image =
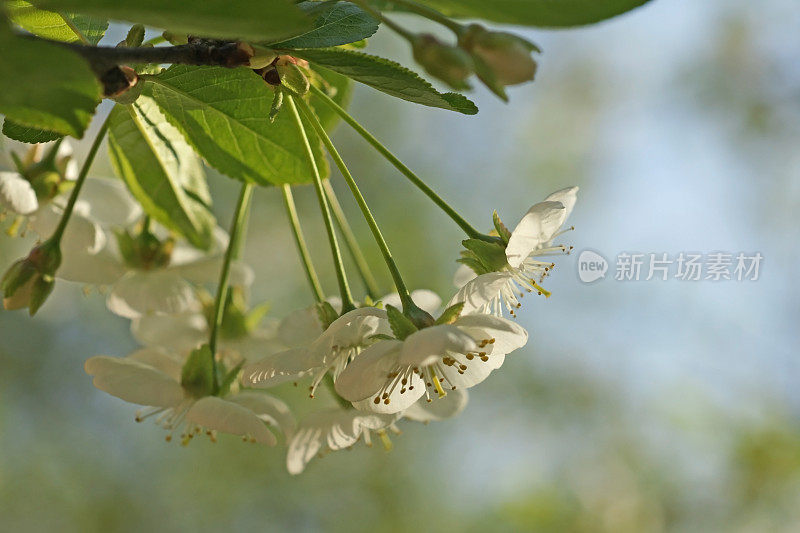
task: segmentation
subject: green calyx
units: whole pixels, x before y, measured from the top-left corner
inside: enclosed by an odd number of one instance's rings
[[[229,340],[241,339],[256,329],[270,308],[270,304],[266,302],[252,308],[248,307],[245,288],[232,285],[227,293],[223,317],[219,332],[221,338]],[[207,294],[202,294],[204,315],[209,325],[213,321],[215,308],[213,298]]]
[[[163,240],[154,235],[148,228],[143,227],[138,233],[125,230],[119,230],[115,232],[120,252],[126,264],[132,268],[143,270],[149,270],[164,267],[170,263],[175,241],[173,237],[169,237]]]
[[[329,302],[323,301],[315,305],[322,328],[325,330],[340,316]]]
[[[387,305],[386,309],[390,326],[393,333],[398,340],[403,340],[419,329],[412,321],[409,317],[405,316],[399,309],[391,305]]]
[[[208,344],[205,344],[200,347],[192,351],[182,369],[181,376],[181,385],[187,393],[196,398],[200,398],[211,395],[215,393],[215,389],[214,368],[211,350]]]
[[[507,260],[505,251],[506,243],[499,237],[495,237],[496,240],[492,242],[480,239],[467,239],[461,242],[466,249],[461,252],[461,258],[458,259],[459,262],[468,266],[478,275],[502,270],[507,264]]]
[[[11,155],[19,174],[29,181],[40,203],[44,203],[69,190],[74,186],[74,182],[66,178],[67,169],[72,156],[68,155],[59,156],[58,151],[63,139],[54,143],[46,153],[42,156],[40,144],[31,146],[21,158],[12,151]]]

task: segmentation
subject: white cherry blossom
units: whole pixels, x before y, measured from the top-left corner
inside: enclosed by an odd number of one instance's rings
[[[505,249],[506,263],[500,270],[477,275],[464,265],[456,273],[455,283],[460,288],[447,305],[464,302],[463,314],[488,313],[502,317],[505,311],[515,316],[515,310],[521,306],[520,298],[527,292],[550,295],[540,284],[555,266],[553,262],[542,259],[555,254],[568,253],[572,247],[553,243],[554,239],[573,228],[565,226],[565,221],[571,213],[577,200],[578,187],[569,187],[552,193],[543,201],[532,206],[511,233]]]
[[[374,307],[362,307],[346,313],[332,322],[328,328],[307,347],[292,348],[266,357],[258,362],[245,366],[243,370],[243,381],[247,386],[270,387],[286,381],[294,381],[308,375],[311,379],[309,390],[312,398],[317,387],[329,371],[335,381],[348,364],[367,346],[373,342],[372,336],[380,334],[387,335],[391,332],[385,311]]]
[[[290,435],[295,427],[289,408],[280,400],[257,391],[246,391],[227,395],[223,398],[214,396],[196,397],[181,386],[181,371],[184,360],[172,353],[152,348],[144,348],[122,358],[96,356],[87,360],[84,366],[86,372],[92,376],[95,387],[127,402],[150,407],[137,412],[136,421],[154,418],[158,425],[169,431],[168,442],[177,432],[185,445],[196,435],[205,432],[215,441],[217,432],[227,433],[242,436],[244,440],[270,445],[276,444],[276,438],[267,426],[279,427],[285,434]]]
[[[366,413],[353,409],[331,409],[314,413],[301,422],[297,430],[289,441],[287,455],[287,468],[290,474],[301,474],[313,457],[320,456],[327,452],[350,448],[362,438],[367,445],[371,446],[371,432],[375,432],[387,443],[386,430],[398,431],[394,425],[399,418],[400,414],[388,414]]]
[[[357,409],[390,414],[406,410],[422,397],[428,401],[446,396],[446,391],[472,387],[485,379],[491,372],[503,364],[506,354],[526,344],[528,336],[524,328],[504,318],[481,314],[460,316],[452,324],[436,325],[416,331],[403,340],[380,340],[365,350],[348,365],[335,383],[337,393],[354,405]]]

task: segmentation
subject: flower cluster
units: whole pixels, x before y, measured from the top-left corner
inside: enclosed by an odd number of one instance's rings
[[[403,420],[428,423],[452,417],[465,408],[469,390],[502,366],[506,356],[528,343],[528,332],[513,320],[524,292],[550,295],[541,285],[555,266],[549,256],[569,252],[570,247],[555,241],[567,230],[566,221],[576,202],[577,187],[560,190],[533,206],[510,232],[494,214],[494,231],[485,235],[469,228],[456,278],[457,291],[446,304],[432,290],[407,291],[370,212],[364,208],[399,291],[376,299],[372,291],[360,303],[352,299],[341,262],[337,266],[341,296],[325,298],[306,255],[302,256],[318,302],[278,318],[267,317],[267,305],[249,306],[249,288],[253,281],[253,271],[237,258],[251,187],[244,185],[230,234],[217,226],[209,249],[201,250],[147,216],[118,180],[79,177],[72,188],[74,174],[66,141],[34,148],[19,160],[17,171],[0,173],[0,194],[4,211],[26,220],[11,222],[16,233],[24,222],[41,240],[30,254],[10,267],[2,282],[5,309],[29,308],[32,315],[43,304],[57,279],[81,283],[105,294],[108,310],[131,321],[131,333],[142,347],[125,357],[93,356],[85,362],[85,370],[97,388],[124,401],[142,406],[134,418],[138,421],[151,420],[167,431],[166,439],[186,443],[204,433],[214,442],[221,433],[237,435],[247,442],[276,445],[280,436],[286,443],[288,471],[300,474],[313,457],[378,437],[388,449]],[[297,424],[278,387],[286,382],[307,387],[309,402],[323,391],[337,403],[313,399],[311,413]],[[330,225],[328,229],[334,257],[338,257],[338,245]],[[288,211],[295,213],[290,194],[285,190]],[[303,236],[298,225],[294,231],[300,245]],[[364,199],[351,181],[357,199]]]

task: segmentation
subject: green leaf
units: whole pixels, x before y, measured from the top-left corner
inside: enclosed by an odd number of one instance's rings
[[[25,126],[5,118],[2,131],[5,136],[14,140],[32,144],[49,142],[60,138],[63,136],[56,132]]]
[[[6,4],[6,10],[11,21],[33,34],[50,39],[67,42],[80,42],[84,44],[96,45],[102,38],[108,26],[108,22],[97,18],[68,13],[59,13],[36,8],[31,3],[20,0],[8,0]]]
[[[181,380],[182,387],[194,397],[199,398],[211,395],[214,391],[214,377],[211,351],[208,343],[192,351],[182,369]]]
[[[184,236],[196,247],[206,249],[210,246],[216,222],[208,206],[211,201],[201,162],[178,130],[171,125],[160,112],[157,105],[150,97],[142,96],[131,106],[117,105],[111,112],[108,140],[110,159],[115,170],[148,215],[162,224]]]
[[[81,138],[100,100],[101,88],[89,66],[80,56],[57,45],[16,36],[0,21],[0,48],[3,52],[3,58],[0,62],[0,112],[19,124]]]
[[[274,95],[268,85],[250,69],[230,69],[211,67],[173,66],[159,75],[147,77],[150,92],[169,121],[180,130],[201,156],[213,167],[232,178],[264,185],[311,182],[310,168],[303,142],[289,113],[279,113],[274,122],[270,122],[269,117]],[[328,176],[328,166],[318,139],[308,127],[307,131],[322,177]]]
[[[451,306],[444,310],[440,317],[436,319],[435,324],[440,325],[452,324],[454,322],[459,318],[464,306],[464,302],[460,302]]]
[[[303,2],[297,6],[308,11],[311,16],[315,16],[312,28],[287,40],[269,44],[273,48],[322,48],[342,45],[360,41],[373,35],[379,27],[379,22],[353,3],[347,2],[321,5],[315,2]]]
[[[345,49],[329,48],[325,49],[310,49],[293,51],[292,54],[365,84],[392,96],[423,105],[451,110],[471,115],[476,114],[478,110],[474,103],[461,94],[453,93],[439,93],[432,85],[410,70],[397,63],[383,58]]]
[[[493,22],[542,27],[566,27],[590,24],[604,20],[629,11],[648,2],[648,0],[418,0],[423,4],[441,11],[447,15],[460,18],[478,18]]]
[[[386,309],[389,323],[393,333],[398,340],[403,340],[413,333],[417,331],[418,329],[409,318],[404,315],[400,310],[393,306],[387,304]]]
[[[314,65],[311,67],[316,76],[316,81],[315,85],[319,87],[341,107],[347,109],[352,97],[353,87],[352,79],[325,68]],[[340,116],[312,92],[309,97],[309,103],[326,131],[330,132],[340,121]]]
[[[34,4],[41,8],[59,11],[76,12],[167,29],[175,33],[187,33],[206,37],[241,38],[260,40],[282,39],[298,33],[311,25],[308,17],[288,0],[184,0],[34,0]]]

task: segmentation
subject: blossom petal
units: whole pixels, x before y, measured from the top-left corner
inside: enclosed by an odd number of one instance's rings
[[[475,278],[477,275],[471,268],[464,264],[460,264],[456,270],[454,276],[453,283],[456,288],[461,288],[468,282]]]
[[[68,222],[61,243],[65,255],[72,253],[86,253],[93,254],[98,252],[106,245],[107,237],[100,227],[88,216],[89,208],[87,203],[79,200]],[[43,239],[49,238],[54,232],[61,220],[63,213],[63,209],[51,202],[37,211],[35,215],[30,218],[29,227]]]
[[[513,277],[512,273],[507,271],[484,273],[469,281],[460,288],[447,304],[448,307],[458,303],[464,303],[461,314],[466,315],[476,313],[484,313],[485,306],[497,298],[502,290],[512,281]]]
[[[224,399],[243,406],[250,410],[263,421],[269,425],[277,426],[288,439],[293,435],[296,427],[296,423],[293,414],[287,405],[281,400],[273,396],[261,392],[249,391],[245,391],[228,396]]]
[[[560,202],[545,201],[536,204],[526,213],[513,231],[506,248],[506,255],[509,265],[516,268],[537,248],[543,244],[549,242],[562,225],[565,219],[566,209]]]
[[[566,220],[572,212],[577,200],[577,194],[580,188],[576,186],[571,186],[557,191],[549,195],[544,201],[550,201],[559,202],[564,205],[565,209],[564,219]]]
[[[405,339],[398,363],[402,366],[419,367],[431,365],[441,360],[448,352],[465,353],[475,351],[477,347],[475,340],[470,336],[453,325],[440,325],[426,328],[415,332]]]
[[[177,381],[160,371],[150,366],[128,358],[119,358],[104,356],[96,356],[87,360],[84,366],[86,372],[93,377],[93,385],[97,388],[127,402],[143,405],[162,407],[169,407],[177,405],[182,401],[184,396],[183,389]]]
[[[338,394],[347,400],[353,402],[357,402],[371,397],[383,386],[387,379],[387,375],[397,368],[399,356],[403,346],[402,341],[390,340],[380,340],[360,353],[345,369],[339,376],[335,384],[335,388]]]
[[[276,438],[261,419],[252,411],[243,405],[212,396],[208,396],[197,401],[186,413],[186,422],[199,425],[208,429],[230,434],[248,437],[259,443],[274,446],[277,442]]]
[[[170,377],[177,382],[180,382],[184,361],[179,357],[173,353],[162,349],[152,348],[142,348],[126,356],[126,359],[136,361],[156,369]]]
[[[141,208],[134,200],[122,182],[118,180],[98,178],[87,178],[80,192],[80,199],[86,202],[89,207],[89,215],[98,223],[107,227],[126,227],[132,224],[140,217],[142,212]]]
[[[307,464],[312,459],[325,447],[334,450],[340,450],[351,446],[356,443],[365,430],[378,430],[389,426],[397,419],[397,415],[387,415],[365,414],[357,411],[336,409],[323,411],[315,413],[303,420],[298,430],[289,442],[287,457],[287,468],[290,474],[296,475],[302,472]]]
[[[435,314],[441,309],[442,299],[435,292],[425,289],[418,289],[409,293],[412,299],[417,306],[430,314]],[[402,308],[402,303],[400,299],[399,294],[395,292],[387,295],[380,299],[384,306],[391,305],[398,308]]]
[[[127,274],[114,284],[107,298],[107,308],[117,315],[132,319],[148,314],[174,314],[189,311],[200,311],[201,306],[191,285],[175,273],[168,271],[135,271]]]
[[[278,336],[281,341],[289,347],[294,348],[307,346],[317,338],[323,331],[322,326],[316,306],[311,306],[306,308],[293,311],[281,320],[278,330]]]
[[[253,386],[261,388],[267,388],[298,379],[318,368],[318,361],[310,359],[308,350],[301,348],[294,348],[269,355],[256,362],[243,366],[242,382],[248,386]]]
[[[448,391],[446,397],[435,399],[430,402],[424,399],[419,400],[403,412],[403,417],[412,420],[425,423],[433,421],[440,421],[457,415],[465,408],[468,401],[468,392],[463,389],[455,389],[457,390]]]
[[[0,206],[13,212],[20,215],[28,215],[34,213],[38,208],[38,200],[36,194],[31,185],[28,181],[16,172],[0,172]]]
[[[69,281],[94,285],[111,285],[121,278],[127,272],[120,260],[108,247],[104,247],[98,252],[93,254],[86,251],[64,249],[62,263],[56,274],[56,277]]]
[[[507,354],[524,346],[528,340],[528,334],[527,330],[515,322],[504,318],[490,315],[469,315],[460,317],[454,324],[470,335],[479,342],[486,340],[491,341],[479,350],[488,351],[492,355]]]
[[[171,315],[146,315],[133,319],[131,323],[131,331],[134,338],[141,345],[153,347],[160,347],[167,350],[182,353],[193,349],[206,340],[208,333],[207,319],[200,313],[189,312]]]

